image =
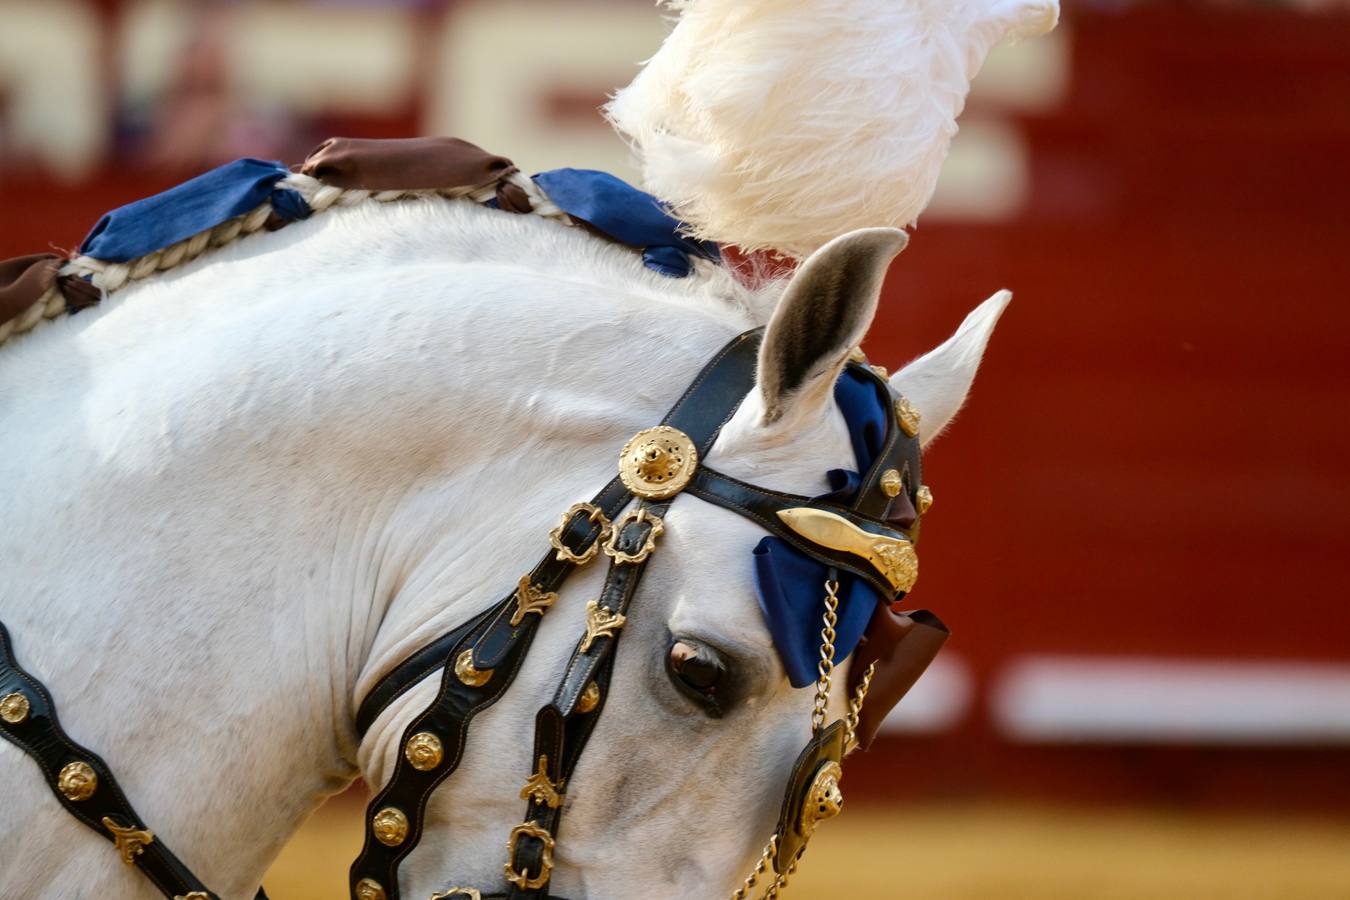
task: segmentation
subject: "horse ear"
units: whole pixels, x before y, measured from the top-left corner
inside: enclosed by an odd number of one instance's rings
[[[773,424],[786,417],[795,420],[825,406],[832,387],[852,349],[860,343],[875,316],[884,277],[891,260],[903,249],[909,239],[904,231],[892,228],[865,228],[838,236],[811,255],[794,273],[768,325],[759,355],[758,382],[764,409],[763,424]]]
[[[938,347],[908,364],[889,379],[891,386],[907,398],[920,414],[920,440],[925,446],[949,424],[964,403],[993,329],[1012,297],[1011,292],[1004,290],[998,292],[971,312],[954,335]]]

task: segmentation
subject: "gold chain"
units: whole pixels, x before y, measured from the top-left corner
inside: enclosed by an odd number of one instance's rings
[[[871,684],[876,668],[876,661],[870,664],[849,703],[849,711],[846,717],[845,747],[847,752],[851,752],[857,745],[856,735],[860,714]]]
[[[759,878],[766,870],[777,849],[778,835],[774,834],[764,849],[752,872],[743,883],[731,896],[731,900],[746,900]]]
[[[837,608],[839,603],[837,581],[830,580],[825,583],[825,609],[821,634],[822,644],[820,653],[814,710],[812,716],[812,728],[814,734],[818,734],[823,730],[827,713],[834,666],[833,660],[835,653],[834,641],[836,636]]]
[[[827,712],[833,676],[838,603],[838,582],[831,580],[825,583],[825,608],[821,633],[822,642],[812,721],[813,733],[818,734],[823,730]],[[774,834],[760,856],[752,872],[732,894],[729,900],[747,900],[760,878],[764,875],[777,851],[778,835]],[[857,719],[876,667],[874,663],[866,672],[855,699],[851,701],[846,726],[849,741],[856,729]],[[785,872],[775,875],[766,888],[761,900],[776,900],[786,888],[791,877],[797,870],[797,859],[792,859]]]

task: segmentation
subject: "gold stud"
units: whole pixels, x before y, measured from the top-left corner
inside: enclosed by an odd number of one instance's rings
[[[514,627],[520,624],[527,614],[536,614],[542,618],[544,612],[558,600],[558,594],[554,592],[546,592],[532,582],[530,575],[526,574],[519,580],[516,595],[516,608],[510,620],[510,625]]]
[[[97,789],[98,783],[97,773],[86,762],[72,762],[63,767],[58,776],[58,787],[61,793],[68,799],[75,802],[80,802],[93,796]]]
[[[595,640],[601,637],[608,637],[613,638],[615,634],[626,622],[626,616],[621,613],[615,613],[605,606],[600,606],[597,600],[592,600],[587,603],[586,612],[587,616],[585,636],[579,648],[578,653],[586,653],[590,648]]]
[[[520,794],[520,798],[526,800],[532,799],[536,802],[555,810],[562,805],[563,800],[561,792],[562,784],[552,782],[548,774],[548,755],[540,755],[537,772],[530,776]]]
[[[898,421],[903,432],[909,437],[914,437],[918,434],[921,417],[919,412],[906,397],[900,396],[895,401],[894,405]]]
[[[435,734],[428,732],[420,732],[413,735],[407,742],[405,746],[405,757],[415,770],[425,772],[433,770],[439,766],[443,759],[443,744]]]
[[[194,891],[184,895],[176,895],[173,900],[210,900],[210,897],[207,893],[199,891]]]
[[[387,900],[387,895],[383,886],[378,882],[370,878],[362,878],[357,883],[355,887],[355,893],[358,900]]]
[[[921,485],[916,493],[916,511],[921,516],[925,514],[931,507],[933,503],[933,495],[931,489],[926,485]]]
[[[467,686],[474,687],[481,687],[491,679],[494,669],[478,670],[472,664],[473,652],[471,648],[461,653],[457,659],[455,666],[455,673],[461,682]]]
[[[31,709],[29,700],[24,694],[16,692],[7,695],[0,700],[0,718],[7,723],[14,725],[20,724],[27,720]]]
[[[884,366],[876,365],[869,365],[869,367],[877,376],[883,380],[889,380],[889,375],[888,371]]]
[[[138,829],[134,826],[119,826],[112,818],[104,816],[101,820],[102,824],[113,835],[115,847],[125,865],[134,865],[135,857],[143,853],[144,847],[153,842],[155,837],[152,831]]]
[[[851,349],[848,357],[850,361],[855,363],[866,364],[867,360],[865,353],[860,346],[856,346]]]
[[[638,432],[621,450],[619,465],[620,476],[623,483],[633,494],[646,499],[658,500],[675,496],[690,482],[698,466],[698,452],[694,443],[684,432],[669,426],[658,426]]]
[[[401,845],[406,838],[409,830],[409,822],[405,814],[400,810],[394,807],[386,807],[375,814],[372,820],[372,831],[377,840],[386,846],[393,847]]]
[[[583,714],[587,714],[593,711],[598,705],[601,698],[600,690],[596,681],[592,680],[586,687],[578,700],[576,707],[577,711]]]
[[[900,473],[897,469],[892,468],[884,471],[881,476],[879,484],[883,492],[889,497],[895,497],[900,493],[902,486],[902,481]]]

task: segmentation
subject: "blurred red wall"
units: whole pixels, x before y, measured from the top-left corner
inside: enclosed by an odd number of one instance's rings
[[[1345,541],[1338,530],[1350,509],[1350,429],[1345,420],[1350,387],[1350,310],[1342,297],[1350,278],[1350,17],[1153,9],[1116,15],[1074,14],[1070,95],[1052,111],[1016,119],[1032,150],[1030,202],[1014,220],[993,225],[922,224],[891,274],[883,311],[866,348],[874,361],[893,367],[947,337],[967,309],[1002,286],[1016,291],[965,413],[929,455],[927,478],[938,499],[923,531],[924,576],[914,598],[941,613],[957,634],[950,646],[973,674],[974,702],[955,727],[939,734],[888,736],[849,775],[887,796],[1007,793],[1082,799],[1345,808],[1350,799],[1345,741],[1013,741],[990,714],[991,689],[1006,665],[1028,654],[1174,660],[1350,662]],[[0,171],[0,257],[73,245],[103,211],[177,182],[185,172],[148,172],[114,161],[87,181],[66,185],[31,169]],[[332,133],[384,136],[418,131],[416,110],[403,108],[382,117],[321,122]]]

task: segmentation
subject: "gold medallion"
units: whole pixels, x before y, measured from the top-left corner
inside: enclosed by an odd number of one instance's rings
[[[669,426],[656,426],[639,432],[625,445],[620,454],[619,469],[622,482],[634,495],[651,500],[667,499],[679,493],[692,479],[698,464],[698,451],[692,440],[683,432]]]
[[[455,662],[455,674],[464,685],[472,687],[481,687],[491,679],[494,669],[478,670],[472,664],[473,650],[469,648],[461,653]]]
[[[355,892],[357,900],[387,900],[387,895],[383,886],[378,882],[370,878],[363,878],[356,883]]]
[[[401,845],[406,838],[409,830],[409,822],[406,816],[401,810],[394,807],[386,807],[377,812],[372,820],[372,832],[378,841],[386,846],[393,847]]]
[[[70,763],[63,767],[58,776],[58,787],[61,793],[68,799],[75,802],[86,800],[94,795],[98,786],[98,780],[96,772],[86,763],[81,761]]]
[[[927,485],[921,485],[916,494],[916,511],[921,516],[927,513],[933,503],[933,493]]]
[[[405,746],[404,754],[409,763],[417,771],[425,772],[433,770],[439,766],[443,759],[443,744],[436,735],[429,732],[419,732],[410,737]]]
[[[896,497],[900,492],[903,485],[900,473],[896,468],[888,469],[883,472],[879,481],[879,485],[884,493],[889,497]]]
[[[7,695],[0,699],[0,719],[9,724],[15,725],[20,724],[27,720],[31,708],[29,700],[24,694],[16,692]]]

